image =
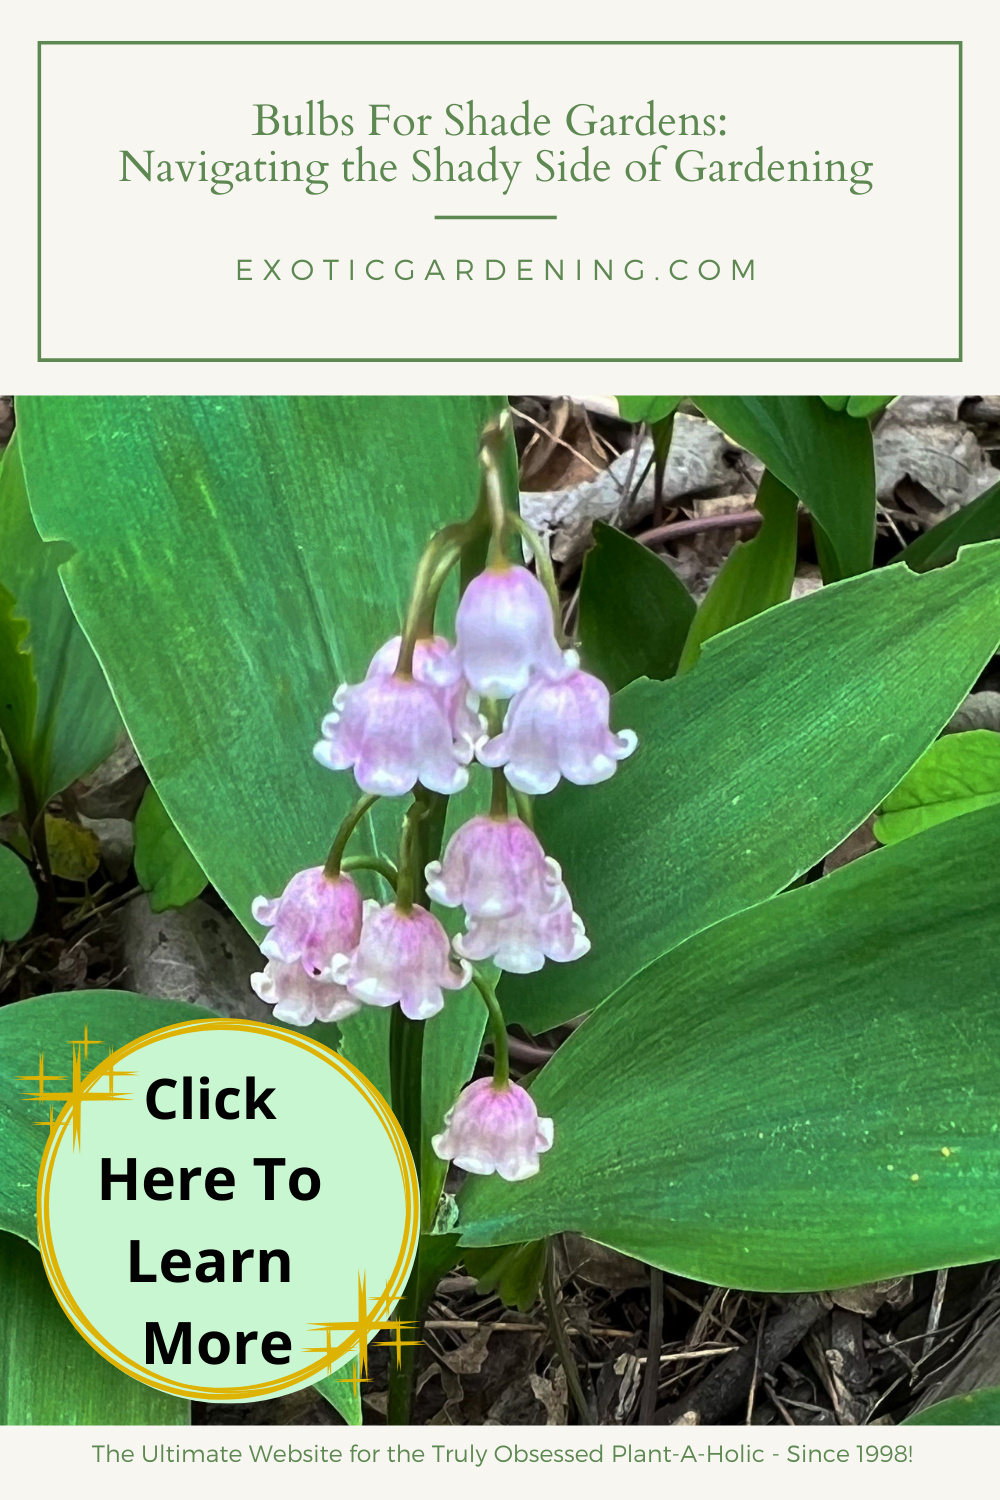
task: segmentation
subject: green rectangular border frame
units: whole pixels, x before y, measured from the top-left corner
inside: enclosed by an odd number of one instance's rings
[[[591,40],[456,39],[440,40],[285,39],[274,40],[220,39],[207,40],[191,39],[80,39],[38,40],[37,56],[37,363],[140,363],[481,364],[545,364],[555,362],[586,365],[614,364],[812,364],[869,363],[930,364],[961,363],[963,358],[963,44],[961,40],[853,39],[817,40],[772,39],[650,40],[643,39]],[[42,351],[42,55],[45,46],[89,46],[102,46],[642,46],[928,46],[956,48],[958,96],[957,353],[951,356],[781,357],[701,357],[697,355],[657,357],[521,357],[459,356],[452,357],[224,356],[73,356],[43,356]]]

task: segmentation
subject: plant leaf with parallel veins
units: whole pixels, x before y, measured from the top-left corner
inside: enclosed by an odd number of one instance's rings
[[[534,803],[538,833],[547,850],[557,859],[592,942],[591,953],[573,964],[549,964],[537,975],[504,977],[500,992],[507,1015],[536,1033],[593,1008],[645,965],[701,929],[775,894],[808,870],[873,812],[938,734],[989,660],[1000,637],[1000,543],[967,549],[953,566],[920,576],[903,567],[884,569],[778,606],[708,641],[694,671],[665,683],[637,681],[614,697],[615,724],[636,730],[640,746],[609,781],[594,787],[562,786]]]
[[[459,1229],[467,1245],[510,1244],[570,1229],[681,1276],[748,1289],[794,1291],[854,1285],[932,1268],[991,1260],[1000,1256],[1000,1130],[1000,1010],[995,1003],[996,951],[1000,936],[1000,808],[988,808],[871,855],[703,932],[637,975],[580,1027],[538,1076],[530,1091],[541,1114],[554,1120],[555,1140],[535,1177],[513,1185],[494,1178],[469,1179],[460,1197]]]
[[[827,401],[818,397],[712,397],[694,397],[701,411],[741,446],[756,454],[768,469],[801,500],[812,515],[824,578],[828,582],[867,571],[872,565],[875,531],[876,484],[872,435],[868,423],[856,420],[845,411],[832,411]]]
[[[756,507],[765,517],[757,535],[748,542],[735,544],[698,609],[684,644],[678,670],[682,674],[690,670],[698,660],[705,640],[789,598],[794,580],[797,555],[797,497],[765,469],[757,494]]]
[[[0,468],[0,688],[0,727],[22,780],[30,781],[37,809],[78,778],[90,772],[109,755],[121,730],[121,721],[100,666],[69,605],[59,574],[59,564],[67,555],[67,548],[45,543],[38,534],[29,506],[21,455],[22,437],[19,430],[5,451]]]
[[[695,614],[695,602],[679,578],[662,558],[630,537],[601,522],[594,523],[594,545],[584,561],[579,608],[579,625],[583,666],[596,675],[614,692],[642,675],[659,680],[673,676]]]
[[[164,1394],[120,1371],[87,1344],[61,1309],[48,1283],[37,1249],[11,1233],[0,1232],[0,1376],[0,1426],[155,1426],[190,1424],[190,1402]]]
[[[884,802],[872,830],[882,844],[895,843],[947,819],[1000,802],[1000,734],[985,729],[945,735],[931,745]]]

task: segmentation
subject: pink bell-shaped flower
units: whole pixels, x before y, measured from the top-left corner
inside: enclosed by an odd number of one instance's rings
[[[485,766],[503,767],[507,780],[515,789],[534,795],[550,792],[562,778],[579,785],[591,785],[612,777],[619,763],[636,749],[637,737],[631,729],[614,735],[609,728],[610,693],[597,677],[576,668],[558,681],[539,674],[510,702],[501,734],[479,746],[478,758]]]
[[[425,874],[429,896],[447,907],[463,907],[470,918],[503,918],[526,909],[541,914],[552,909],[557,898],[562,875],[558,863],[547,857],[536,835],[517,817],[478,815],[461,826],[448,842],[442,861],[428,864]]]
[[[346,875],[326,877],[322,865],[300,871],[290,880],[281,896],[270,900],[262,896],[255,898],[251,912],[257,921],[271,929],[260,945],[263,954],[284,964],[300,963],[306,973],[316,978],[323,977],[334,955],[352,952],[356,948],[361,931],[362,898],[354,882]]]
[[[337,983],[310,977],[299,962],[285,962],[271,957],[262,972],[252,974],[249,979],[253,990],[263,1002],[273,1006],[273,1014],[278,1019],[297,1026],[305,1027],[316,1021],[340,1021],[360,1011],[361,1003],[350,996],[344,987]]]
[[[378,1007],[388,1007],[398,1003],[405,1015],[414,1020],[424,1020],[442,1010],[444,1003],[443,989],[458,990],[467,986],[472,973],[469,964],[453,957],[449,938],[438,920],[426,909],[416,905],[404,912],[393,904],[382,906],[375,900],[365,903],[360,941],[354,954],[334,959],[330,974],[355,1000]]]
[[[322,720],[323,739],[314,746],[314,757],[333,771],[354,768],[355,778],[362,791],[385,796],[406,795],[419,780],[427,789],[450,796],[466,787],[469,773],[456,754],[452,730],[441,696],[436,690],[410,677],[377,673],[359,684],[339,686],[333,700],[333,712]]]
[[[478,696],[473,693],[464,677],[455,678],[450,665],[452,647],[447,638],[437,635],[431,638],[417,639],[414,649],[412,675],[416,681],[434,689],[443,706],[452,731],[454,755],[461,764],[468,764],[473,758],[476,747],[485,739],[486,721],[478,712]],[[373,657],[366,676],[391,675],[396,669],[403,637],[397,635],[389,640]]]
[[[546,911],[526,909],[501,918],[468,918],[467,931],[454,939],[454,948],[461,956],[475,963],[490,958],[500,970],[516,973],[532,973],[542,969],[546,958],[557,962],[571,962],[585,955],[591,946],[580,917],[574,911],[565,885],[560,884],[554,893],[554,904]]]
[[[456,617],[457,646],[451,661],[451,671],[460,671],[475,691],[490,698],[508,699],[525,687],[533,670],[560,677],[567,670],[555,637],[552,607],[544,586],[525,567],[506,564],[488,568],[471,580],[461,600]]]
[[[487,1175],[495,1172],[508,1181],[518,1181],[536,1174],[539,1169],[539,1155],[552,1147],[554,1132],[552,1119],[540,1117],[531,1096],[519,1085],[510,1082],[497,1086],[492,1078],[482,1078],[466,1087],[444,1119],[445,1129],[432,1138],[432,1147],[439,1158],[451,1161],[466,1172]]]

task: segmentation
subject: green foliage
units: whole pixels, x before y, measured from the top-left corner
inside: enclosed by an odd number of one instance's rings
[[[875,415],[885,408],[896,397],[884,395],[880,396],[852,396],[848,398],[846,409],[849,416],[860,419],[867,419]]]
[[[150,897],[150,907],[156,912],[184,906],[201,894],[207,882],[204,873],[166,812],[154,788],[150,785],[144,794],[135,819],[135,867],[137,878]]]
[[[547,1248],[546,1241],[542,1239],[520,1244],[476,1250],[468,1249],[461,1252],[466,1268],[477,1280],[477,1292],[482,1296],[496,1291],[505,1305],[527,1314],[538,1300],[545,1269]]]
[[[281,889],[294,870],[323,861],[336,826],[356,793],[350,777],[333,775],[312,761],[310,750],[338,683],[361,678],[376,647],[399,629],[418,553],[437,527],[470,511],[479,493],[478,434],[498,403],[481,398],[44,398],[19,402],[19,434],[35,517],[44,536],[71,544],[72,554],[62,568],[65,589],[112,681],[133,741],[163,805],[206,876],[249,929],[252,897]],[[394,849],[401,809],[381,804],[368,824]]]
[[[485,1178],[469,1182],[460,1197],[462,1242],[474,1246],[532,1239],[570,1228],[680,1275],[745,1288],[792,1291],[850,1285],[930,1268],[992,1259],[1000,1255],[996,1059],[1000,1050],[1000,1013],[994,1003],[996,943],[1000,938],[1000,808],[988,808],[860,860],[701,933],[640,973],[594,1013],[543,1069],[531,1090],[541,1113],[555,1119],[555,1142],[538,1176],[515,1186]]]
[[[1000,734],[985,729],[946,735],[932,744],[883,803],[880,814],[874,825],[874,836],[884,845],[898,842],[950,818],[1000,802]]]
[[[594,545],[584,561],[579,606],[579,627],[583,665],[602,679],[613,693],[641,676],[662,680],[674,675],[695,611],[695,602],[669,565],[639,542],[601,522],[594,523]]]
[[[905,1419],[902,1425],[1000,1425],[1000,1387],[987,1387],[975,1391],[950,1398],[934,1404]]]
[[[102,1044],[94,1060],[106,1055],[106,1048],[118,1048],[137,1037],[165,1026],[212,1015],[207,1009],[185,1002],[162,1000],[110,990],[59,993],[0,1007],[0,1075],[6,1082],[0,1093],[0,1221],[0,1230],[10,1231],[37,1245],[35,1211],[37,1178],[46,1137],[38,1122],[46,1118],[44,1107],[26,1096],[32,1085],[16,1082],[36,1069],[43,1054],[51,1071],[53,1063],[66,1064],[70,1056],[70,1039],[80,1037],[85,1024],[90,1038]]]
[[[362,1425],[362,1408],[359,1388],[353,1383],[359,1363],[356,1358],[333,1374],[317,1382],[315,1388],[338,1412],[349,1426]]]
[[[698,609],[684,644],[678,671],[685,674],[699,659],[704,641],[787,599],[791,593],[797,557],[797,497],[766,470],[757,493],[756,504],[764,519],[757,536],[745,543],[734,546]]]
[[[645,423],[652,425],[672,415],[683,398],[679,396],[617,396],[619,414],[624,421],[636,424]]]
[[[596,787],[564,786],[535,804],[541,841],[563,867],[593,945],[590,955],[571,965],[548,965],[540,975],[506,976],[499,992],[508,1016],[536,1032],[589,1010],[647,964],[694,933],[785,888],[839,843],[878,806],[944,726],[992,654],[1000,631],[1000,544],[966,550],[953,566],[921,577],[904,568],[882,569],[766,612],[709,641],[695,670],[666,683],[636,682],[615,697],[615,723],[636,729],[640,747],[614,779]]]
[[[44,535],[72,545],[63,573],[66,590],[112,680],[131,736],[167,814],[205,875],[248,928],[253,896],[280,891],[295,870],[323,861],[337,826],[356,794],[351,778],[323,770],[309,754],[338,683],[361,678],[375,649],[400,627],[417,558],[436,528],[472,511],[480,490],[478,451],[480,428],[504,403],[489,398],[45,398],[19,403],[19,430],[36,519]],[[423,1083],[435,1110],[448,1106],[469,1075],[483,1031],[483,1006],[461,995],[426,1030]],[[388,1096],[388,1014],[369,1011],[344,1028],[342,1051]],[[376,807],[352,849],[394,853],[403,808],[391,799]],[[470,815],[477,793],[458,799],[452,820]],[[441,1127],[428,1117],[426,1135]]]
[[[0,942],[9,942],[18,940],[30,930],[35,917],[37,906],[37,891],[27,865],[11,848],[0,843]]]
[[[190,1422],[190,1403],[161,1393],[121,1372],[86,1343],[63,1313],[48,1283],[37,1250],[12,1234],[0,1231],[0,1373],[0,1425],[64,1426],[186,1425]]]
[[[831,411],[838,412],[846,412],[849,416],[861,419],[868,418],[878,413],[895,398],[891,396],[824,396],[820,398]]]
[[[99,664],[68,603],[58,571],[67,549],[43,543],[32,519],[21,460],[19,435],[7,447],[0,468],[0,727],[21,782],[29,816],[34,817],[56,793],[97,766],[111,752],[122,724]],[[121,580],[116,580],[115,592],[122,592]]]
[[[918,537],[898,554],[895,561],[902,561],[917,571],[925,571],[951,562],[957,555],[959,547],[1000,537],[1000,481],[975,500]]]
[[[842,412],[835,412],[819,397],[694,397],[703,414],[723,429],[734,441],[757,455],[780,482],[797,495],[811,513],[824,577],[827,582],[864,572],[871,567],[874,547],[876,491],[873,447],[870,426]]]

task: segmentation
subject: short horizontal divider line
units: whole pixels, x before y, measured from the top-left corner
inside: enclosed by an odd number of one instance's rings
[[[435,220],[557,220],[557,214],[455,214],[451,215],[435,214]]]

